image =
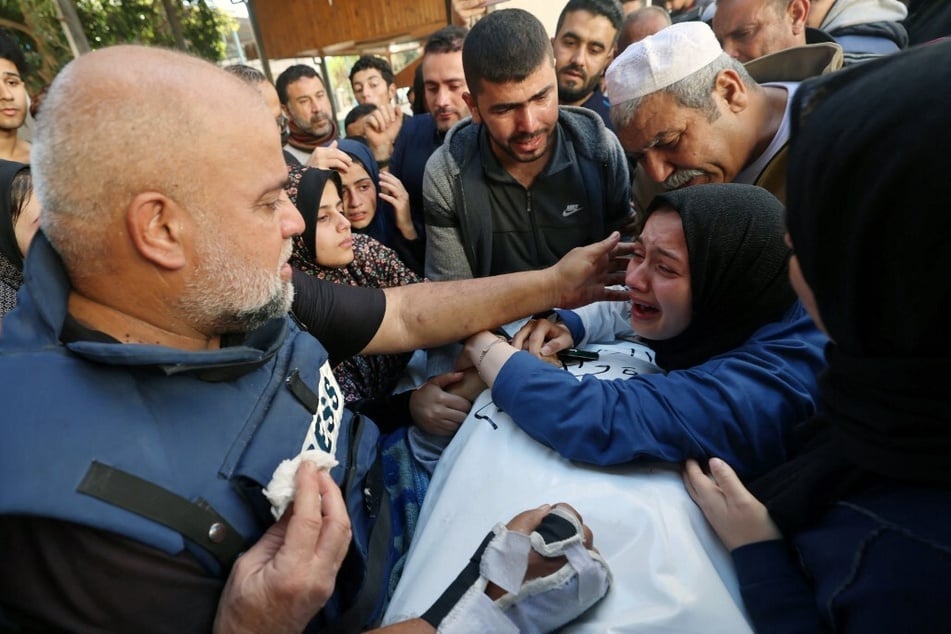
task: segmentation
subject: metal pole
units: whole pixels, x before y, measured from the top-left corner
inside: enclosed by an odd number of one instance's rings
[[[258,53],[263,72],[270,82],[274,84],[274,79],[270,67],[266,51],[263,45],[263,39],[257,19],[254,7],[254,0],[247,0],[249,22],[251,27],[253,36]]]

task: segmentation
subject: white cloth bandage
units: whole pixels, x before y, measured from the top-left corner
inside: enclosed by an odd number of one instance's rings
[[[529,552],[532,547],[530,536],[509,530],[504,525],[499,524],[493,529],[497,537],[491,541],[483,554],[480,564],[480,573],[483,579],[496,585],[509,593],[517,593],[521,587],[527,569]]]
[[[329,470],[338,464],[334,456],[322,450],[312,449],[300,453],[295,458],[282,461],[275,470],[268,485],[262,492],[271,504],[271,511],[275,520],[279,520],[289,504],[293,501],[296,490],[294,479],[298,468],[302,460],[307,460],[314,463],[320,469]]]
[[[447,616],[440,623],[436,633],[455,634],[482,634],[489,632],[496,634],[518,634],[519,629],[493,601],[484,592],[485,585],[484,579],[480,579],[462,597]]]
[[[543,532],[551,538],[551,533],[544,530],[544,524],[530,535],[517,533],[500,524],[493,529],[495,536],[489,543],[482,556],[479,567],[480,576],[439,624],[438,632],[449,634],[476,632],[546,632],[559,628],[577,617],[603,598],[610,586],[612,577],[606,562],[597,552],[585,548],[583,528],[580,519],[565,507],[555,507],[550,514],[571,524],[570,534],[562,539],[546,542]],[[568,561],[552,574],[522,583],[528,564],[530,548],[546,557],[565,556]],[[484,593],[490,581],[507,592],[493,603]],[[562,523],[558,530],[565,530]]]

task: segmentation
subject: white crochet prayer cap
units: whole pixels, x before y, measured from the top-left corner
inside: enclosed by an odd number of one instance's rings
[[[689,76],[712,62],[723,52],[711,28],[701,21],[688,21],[671,25],[646,38],[627,47],[611,64],[606,72],[606,93],[611,104],[618,104],[653,93]]]

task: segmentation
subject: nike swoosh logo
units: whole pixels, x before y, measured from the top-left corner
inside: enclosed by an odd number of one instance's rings
[[[583,209],[580,205],[574,204],[569,204],[562,213],[563,217],[568,217]]]

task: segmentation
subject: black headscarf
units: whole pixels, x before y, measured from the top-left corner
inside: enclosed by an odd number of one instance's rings
[[[14,179],[20,172],[29,168],[28,164],[4,160],[0,160],[0,254],[16,267],[22,270],[23,260],[16,240],[14,223],[12,217],[12,184]]]
[[[780,527],[790,532],[815,518],[837,500],[885,481],[897,480],[927,485],[951,486],[951,243],[951,154],[951,125],[947,122],[951,106],[951,41],[885,57],[803,84],[795,96],[788,187],[788,227],[805,280],[814,292],[820,315],[834,344],[827,351],[829,368],[820,379],[821,414],[798,428],[801,445],[794,459],[753,484],[752,491],[764,501]]]
[[[763,188],[737,184],[711,184],[688,187],[656,196],[646,211],[645,220],[658,208],[669,207],[677,211],[682,220],[688,255],[692,295],[692,319],[686,330],[678,336],[662,341],[651,341],[659,365],[667,371],[691,367],[739,346],[763,325],[779,319],[795,300],[795,294],[789,283],[787,270],[789,250],[784,241],[783,205]]]
[[[332,170],[326,170],[315,168],[310,168],[303,171],[297,190],[296,205],[305,222],[305,228],[302,234],[295,239],[294,251],[297,256],[292,263],[295,267],[305,270],[316,264],[315,240],[318,211],[323,194],[328,182],[334,182],[339,195],[341,191],[341,183],[339,174]]]

